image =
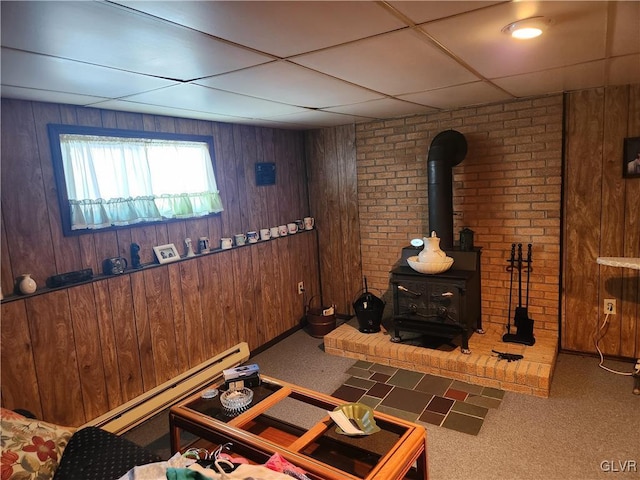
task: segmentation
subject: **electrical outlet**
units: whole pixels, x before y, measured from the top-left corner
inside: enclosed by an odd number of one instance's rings
[[[304,290],[304,284],[301,280],[301,282],[298,282],[297,289],[299,295],[303,294]]]
[[[616,299],[604,299],[604,305],[603,310],[605,314],[611,314],[615,315],[616,313]]]

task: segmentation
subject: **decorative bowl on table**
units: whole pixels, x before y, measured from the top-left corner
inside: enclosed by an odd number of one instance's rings
[[[418,256],[412,256],[407,258],[407,262],[412,269],[420,273],[427,274],[435,274],[442,273],[450,269],[454,262],[453,258],[447,256],[440,261],[421,262]]]
[[[354,436],[369,435],[380,431],[380,429],[375,422],[373,409],[367,405],[362,403],[357,402],[355,403],[346,403],[335,408],[334,411],[341,411],[351,423],[362,431],[364,433],[352,435],[345,432],[338,426],[336,428],[336,433],[349,436]]]
[[[253,391],[245,387],[238,390],[227,390],[220,395],[220,399],[225,415],[233,417],[247,410],[253,399]]]

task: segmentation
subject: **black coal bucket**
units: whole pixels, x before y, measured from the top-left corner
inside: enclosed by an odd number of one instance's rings
[[[367,283],[365,277],[365,292],[352,304],[359,324],[359,331],[363,333],[378,333],[381,329],[381,323],[385,305],[384,301],[368,291]]]

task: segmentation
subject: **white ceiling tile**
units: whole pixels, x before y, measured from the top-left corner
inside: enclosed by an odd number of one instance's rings
[[[77,105],[88,105],[100,101],[105,100],[104,98],[60,92],[2,85],[1,88],[1,94],[3,98],[8,98],[31,101]]]
[[[2,48],[1,58],[2,70],[2,85],[18,85],[29,88],[110,98],[115,98],[168,86],[175,84],[175,82],[150,76],[141,75],[94,65],[48,56],[34,54]]]
[[[133,1],[1,1],[2,97],[81,105],[244,124],[312,128],[408,115],[498,101],[512,95],[518,98],[593,87],[640,83],[640,1],[430,1],[418,2],[332,1]],[[549,15],[555,22],[541,38],[530,42],[515,42],[500,31],[509,22],[537,15]]]
[[[281,115],[305,111],[303,109],[293,106],[226,92],[196,85],[188,84],[179,85],[127,97],[128,101],[175,108],[180,108],[205,112],[210,112],[225,115],[245,117],[259,117]]]
[[[371,120],[370,118],[351,115],[345,115],[329,112],[316,110],[316,111],[309,110],[305,112],[284,115],[273,117],[265,117],[268,119],[276,121],[289,122],[310,127],[326,127],[352,124]]]
[[[389,4],[417,24],[431,21],[452,16],[469,11],[472,11],[492,5],[502,3],[494,1],[391,1]]]
[[[269,57],[219,41],[207,35],[139,13],[133,13],[120,6],[95,1],[63,2],[2,2],[2,42],[4,46],[141,73],[176,79],[189,80],[259,64],[271,60]]]
[[[488,78],[502,77],[543,70],[600,59],[605,56],[606,20],[606,6],[604,2],[543,1],[539,2],[511,2],[423,25],[425,30],[477,71]],[[503,27],[517,20],[539,15],[551,17],[555,23],[541,36],[528,41],[514,39],[500,31]]]
[[[285,61],[280,61],[266,64],[236,72],[200,80],[194,83],[217,88],[228,91],[310,108],[320,108],[348,103],[352,103],[381,98],[381,95],[331,77]]]
[[[452,109],[461,107],[501,101],[512,100],[513,97],[492,85],[485,82],[476,82],[468,84],[454,86],[436,90],[421,92],[400,96],[399,98],[421,104],[428,105],[440,109]]]
[[[324,109],[327,111],[377,119],[386,118],[392,118],[402,116],[431,113],[437,111],[436,109],[406,101],[397,100],[392,98],[383,98],[385,99],[375,100],[354,104],[345,105]]]
[[[176,108],[164,106],[153,106],[153,113],[157,115],[163,115],[182,118],[186,118],[213,121],[219,121],[227,123],[240,123],[251,122],[250,118],[239,117],[227,115],[223,115],[209,112],[205,112],[197,110]],[[91,107],[112,110],[143,113],[148,113],[149,109],[149,104],[139,103],[123,100],[106,100],[108,101],[96,102],[90,105]]]
[[[358,84],[388,95],[396,95],[474,81],[476,77],[439,50],[426,42],[411,30],[404,30],[305,55],[295,57],[292,61],[327,73],[350,82]]]
[[[338,1],[334,2],[318,1],[300,2],[278,1],[181,1],[177,2],[118,2],[149,13],[167,18],[173,21],[227,40],[254,48],[259,51],[282,57],[319,49],[394,30],[403,27],[403,23],[378,6],[375,2],[353,1]]]
[[[559,68],[502,78],[493,80],[494,83],[518,97],[523,97],[583,89],[593,88],[604,84],[605,72],[605,61],[596,61],[577,65]]]

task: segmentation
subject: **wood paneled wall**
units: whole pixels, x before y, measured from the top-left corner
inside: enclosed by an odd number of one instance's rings
[[[54,291],[43,290],[47,276],[88,267],[99,275],[103,258],[119,255],[129,258],[131,242],[139,243],[142,264],[154,263],[152,246],[173,242],[183,254],[185,237],[209,236],[215,247],[221,237],[284,223],[309,215],[307,195],[303,134],[299,132],[33,102],[2,99],[2,198],[1,278],[4,295],[1,312],[2,406],[28,408],[44,420],[71,425],[81,424],[184,371],[240,341],[247,341],[253,350],[297,325],[304,314],[304,297],[297,294],[297,282],[304,281],[308,296],[319,294],[319,268],[316,230],[137,271],[116,277],[100,278],[91,283]],[[220,216],[69,237],[62,234],[46,126],[49,122],[168,132],[193,133],[213,136],[217,178],[225,210]],[[31,272],[41,289],[34,296],[11,298],[15,276]],[[254,167],[255,162],[276,162],[276,186],[255,186]]]
[[[623,178],[623,138],[640,136],[640,85],[581,91],[568,94],[566,104],[566,141],[564,187],[565,226],[564,230],[562,344],[563,349],[585,352],[596,352],[593,335],[604,321],[603,302],[605,298],[617,299],[617,314],[610,317],[609,324],[599,346],[604,354],[635,358],[640,357],[640,284],[638,271],[597,265],[596,257],[640,257],[640,178]]]
[[[357,182],[355,136],[355,127],[350,125],[340,127],[309,131],[305,138],[308,172],[310,209],[314,214],[319,233],[321,287],[324,305],[336,304],[338,312],[342,314],[354,314],[352,304],[363,288]]]

